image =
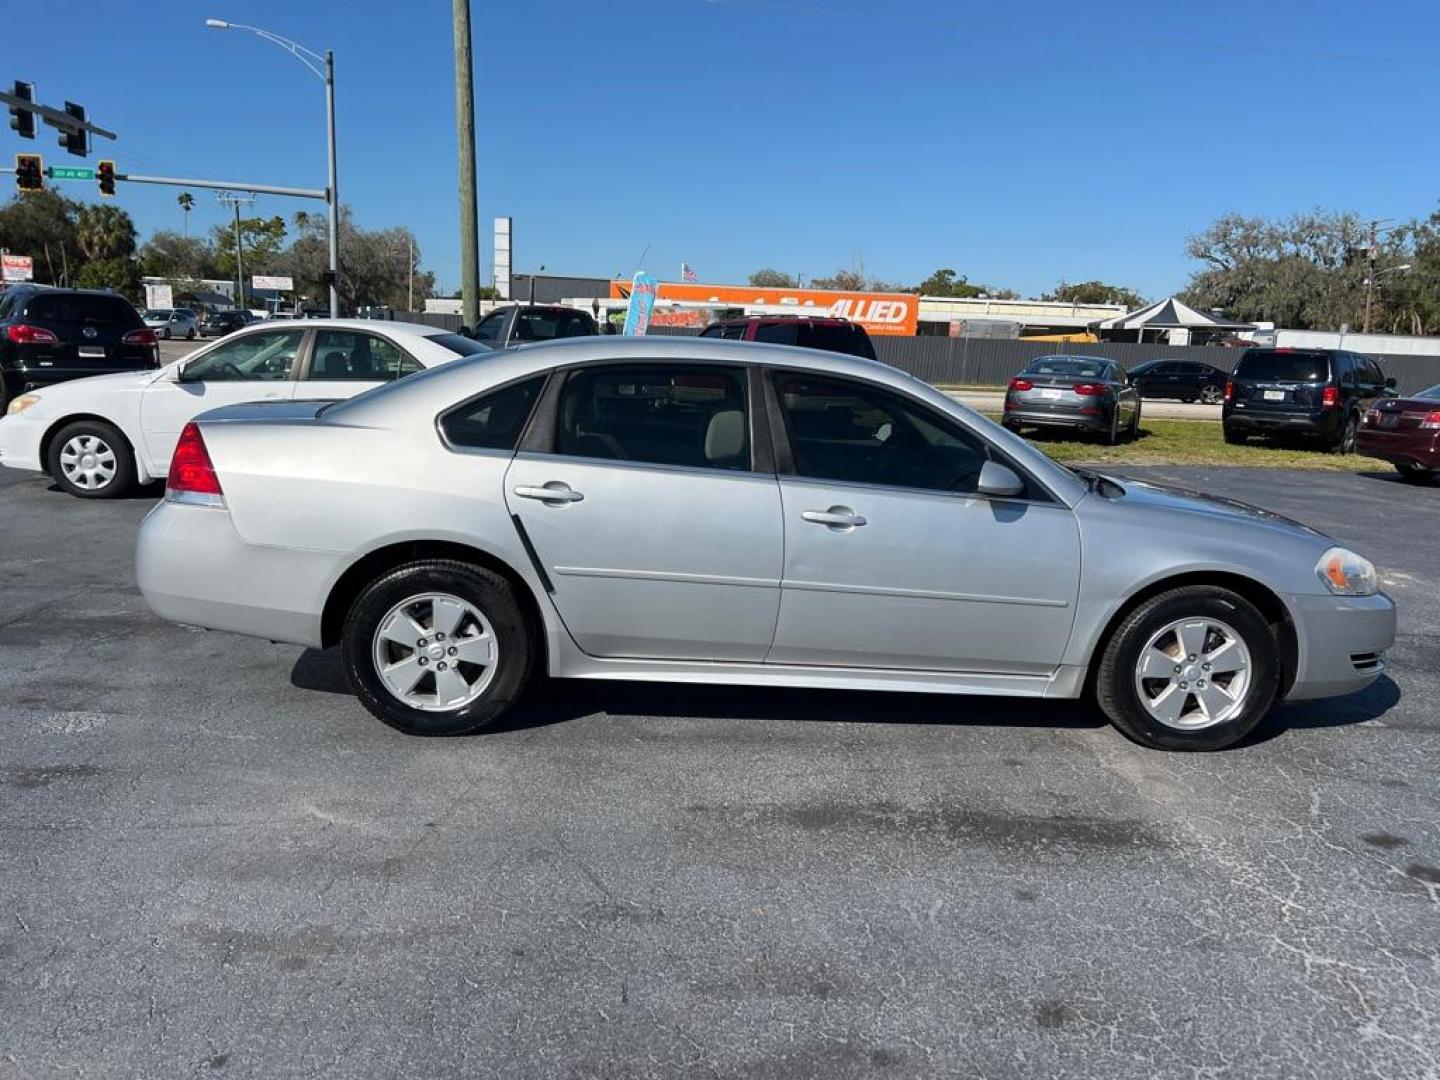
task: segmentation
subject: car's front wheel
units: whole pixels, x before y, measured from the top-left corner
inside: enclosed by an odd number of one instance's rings
[[[83,420],[66,426],[50,441],[46,455],[48,472],[57,485],[74,496],[89,499],[117,498],[127,493],[136,481],[136,469],[133,451],[124,436],[113,426],[99,421]]]
[[[196,332],[193,328],[188,330],[186,336],[186,341],[193,341],[196,336]]]
[[[1417,484],[1425,484],[1431,482],[1440,477],[1440,470],[1427,468],[1413,463],[1396,463],[1395,467],[1404,480]]]
[[[351,605],[342,636],[343,664],[349,684],[366,708],[384,722],[406,733],[421,735],[456,735],[473,733],[494,724],[518,697],[527,683],[535,654],[532,633],[509,581],[488,570],[456,560],[425,560],[388,571],[365,588]]]
[[[172,332],[169,327],[165,327],[162,331],[161,336],[164,340],[170,340],[172,337]]]
[[[1332,447],[1333,452],[1340,455],[1350,454],[1354,451],[1358,433],[1359,421],[1359,415],[1352,413],[1345,418],[1340,431]]]
[[[1212,586],[1186,586],[1166,592],[1144,602],[1124,618],[1103,648],[1096,675],[1096,701],[1117,729],[1135,741],[1152,748],[1187,751],[1216,750],[1232,745],[1250,733],[1271,707],[1279,686],[1279,650],[1275,633],[1252,603],[1230,590]]]

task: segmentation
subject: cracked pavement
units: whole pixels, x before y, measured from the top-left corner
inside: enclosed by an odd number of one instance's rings
[[[1216,755],[1165,755],[1130,745],[1087,707],[1061,702],[618,684],[544,684],[507,730],[473,739],[409,739],[379,724],[346,694],[334,656],[165,624],[149,615],[132,583],[133,533],[153,497],[90,505],[53,492],[42,478],[0,474],[0,1077],[821,1077],[1440,1077],[1440,643],[1440,488],[1414,489],[1385,476],[1208,469],[1136,470],[1260,504],[1320,527],[1375,559],[1401,613],[1390,676],[1353,698],[1279,707],[1251,745]]]

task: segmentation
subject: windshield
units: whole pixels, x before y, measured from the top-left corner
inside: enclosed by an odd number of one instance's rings
[[[1419,392],[1414,397],[1429,400],[1440,400],[1440,383]]]
[[[1328,380],[1330,371],[1328,354],[1321,352],[1288,352],[1252,350],[1242,356],[1235,370],[1234,377],[1238,379],[1283,382],[1315,382]]]
[[[483,342],[458,334],[444,333],[428,336],[428,340],[445,348],[458,356],[466,356],[493,351],[491,347]]]
[[[147,319],[168,319],[171,313],[169,309],[148,309],[143,312],[143,317]]]
[[[1024,372],[1028,374],[1071,376],[1085,378],[1100,378],[1105,376],[1106,364],[1103,360],[1080,358],[1044,357],[1034,361]]]

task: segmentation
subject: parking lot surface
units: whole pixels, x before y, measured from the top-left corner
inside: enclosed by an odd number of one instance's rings
[[[105,505],[72,500],[38,477],[0,474],[0,1077],[360,1076],[589,1077],[1435,1077],[1440,1071],[1440,666],[1440,489],[1412,489],[1384,475],[1169,469],[1160,476],[1261,504],[1325,529],[1375,559],[1401,610],[1390,675],[1350,699],[1280,707],[1249,745],[1215,755],[1165,755],[1130,745],[1085,705],[928,696],[562,683],[542,684],[504,732],[466,739],[411,739],[378,724],[345,692],[335,656],[165,624],[149,615],[132,582],[134,530],[156,493]]]

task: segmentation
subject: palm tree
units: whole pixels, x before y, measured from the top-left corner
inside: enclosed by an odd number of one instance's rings
[[[89,262],[127,257],[135,252],[136,241],[134,223],[127,213],[117,207],[106,205],[87,205],[76,214],[76,241]]]
[[[184,236],[188,239],[188,216],[194,205],[194,198],[192,194],[188,192],[182,192],[177,198],[177,202],[184,213]]]

